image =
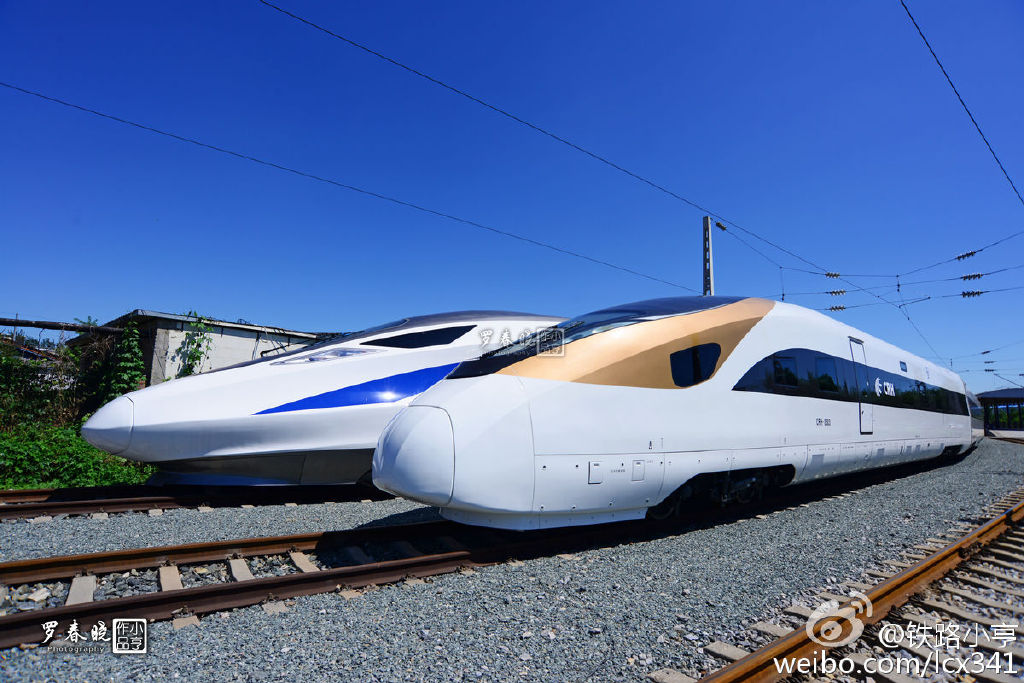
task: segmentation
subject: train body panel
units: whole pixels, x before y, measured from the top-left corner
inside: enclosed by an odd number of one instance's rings
[[[452,495],[448,502],[457,498],[461,507],[482,513],[499,512],[509,509],[531,509],[534,487],[534,449],[526,396],[519,381],[513,377],[491,375],[470,383],[449,382],[424,401],[415,401],[408,412],[413,413],[413,409],[442,411],[450,421],[453,441],[458,452],[486,453],[485,457],[458,460],[451,471],[433,447],[419,452],[416,468],[450,471]],[[419,486],[416,473],[396,465],[401,452],[378,449],[374,456],[374,470],[381,473],[373,482],[379,487],[388,490]],[[393,438],[408,418],[391,422],[381,435],[381,441]],[[479,487],[479,481],[501,482],[501,486]],[[387,478],[390,472],[397,478]]]
[[[682,298],[632,304],[590,314],[560,325],[565,339],[553,354],[542,336],[534,340],[537,349],[511,347],[465,364],[412,402],[451,412],[455,448],[453,497],[441,506],[443,516],[469,523],[516,529],[595,523],[635,518],[699,481],[722,487],[722,496],[742,495],[742,486],[760,486],[759,479],[785,484],[961,452],[973,443],[963,381],[951,372],[853,328],[801,307],[758,299]],[[416,499],[415,478],[398,483],[386,431],[375,453],[374,480],[383,489]],[[415,451],[413,433],[405,437],[407,453]],[[532,462],[532,476],[526,475],[524,461]]]
[[[502,312],[472,311],[405,319],[362,332],[342,336],[291,353],[167,382],[124,395],[99,410],[82,429],[83,436],[96,446],[127,458],[159,465],[155,483],[231,484],[352,483],[370,472],[373,449],[386,423],[402,408],[462,362],[519,337],[560,322],[561,318]]]

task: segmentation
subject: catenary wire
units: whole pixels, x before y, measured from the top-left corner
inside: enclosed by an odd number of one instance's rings
[[[258,0],[264,5],[301,23],[363,51],[417,76],[561,143],[682,202],[705,213],[778,250],[816,269],[815,274],[841,279],[855,289],[864,290],[851,281],[840,278],[838,273],[831,273],[818,264],[786,248],[687,198],[648,178],[643,176],[542,127],[432,76],[338,33],[265,0]],[[934,347],[899,305],[871,293],[882,302],[886,302],[900,310],[936,356],[939,356]]]
[[[1024,344],[1024,339],[1020,339],[997,347],[979,352],[954,357],[954,359],[970,358],[970,357],[986,355],[1020,344]]]
[[[715,217],[748,235],[816,269],[818,274],[826,272],[824,268],[792,251],[730,220],[718,213],[654,181],[543,127],[471,94],[442,80],[375,50],[365,45],[296,14],[266,0],[258,0],[264,5],[301,23],[365,52],[406,71],[546,136],[657,190],[702,212]]]
[[[925,36],[920,26],[911,13],[904,0],[899,0],[908,17],[911,21],[957,98],[960,104],[966,113],[1000,169],[1022,206],[1024,206],[1024,199],[1001,161],[972,113],[928,40]],[[1023,230],[1014,235],[1024,234]],[[1003,238],[1002,242],[1010,238]]]
[[[904,0],[899,0],[901,5],[956,97],[965,112],[1007,181],[1021,205],[1024,206],[1024,199],[1011,177],[972,113],[929,41]],[[1024,234],[1024,230],[1019,230],[979,249],[964,253],[972,255]],[[936,267],[955,260],[962,260],[961,256],[949,259],[916,269],[908,272],[907,275]]]
[[[7,83],[0,81],[0,86],[103,118],[241,159],[331,185],[466,225],[514,239],[666,285],[696,293],[695,289],[632,269],[505,230],[500,229],[411,202],[259,158],[142,124]]]
[[[997,373],[992,373],[997,377],[1005,381],[1015,385],[1018,387],[1024,388],[1024,385],[1021,384],[1013,380],[1007,378]]]
[[[900,282],[900,287],[905,287],[917,285],[956,281],[970,281],[977,280],[988,276],[1019,269],[1024,268],[1024,264],[1001,268],[991,271],[980,273],[974,273],[945,278],[939,278],[906,282]],[[791,296],[828,295],[838,296],[842,294],[835,294],[836,290],[825,290],[823,291],[793,292],[787,293]],[[877,286],[865,287],[860,290],[866,292],[891,289],[895,288],[896,284],[878,285]],[[848,277],[858,277],[854,275],[848,275]],[[839,290],[845,293],[845,290]]]

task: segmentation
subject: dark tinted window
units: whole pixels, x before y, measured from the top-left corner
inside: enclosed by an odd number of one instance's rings
[[[902,375],[854,362],[850,359],[801,348],[784,349],[764,358],[748,370],[732,389],[739,391],[748,391],[856,402],[861,401],[878,405],[964,415],[968,414],[966,397],[962,393],[914,380]]]
[[[901,371],[906,372],[907,370],[907,366],[906,362],[902,361],[900,361],[900,369]]]
[[[820,356],[815,359],[815,373],[819,389],[826,392],[839,392],[839,382],[836,370],[836,363],[834,357],[822,357]]]
[[[463,325],[418,332],[414,332],[383,338],[375,339],[363,342],[361,345],[377,346],[409,349],[448,344],[453,342],[475,327],[474,325]]]
[[[775,385],[796,387],[799,384],[798,377],[797,363],[795,357],[781,356],[773,356],[774,376]]]
[[[721,353],[721,346],[716,343],[700,345],[670,354],[670,362],[673,381],[677,386],[684,387],[692,386],[708,379],[713,373]]]

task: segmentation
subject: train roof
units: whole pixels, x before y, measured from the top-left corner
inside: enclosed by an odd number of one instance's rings
[[[687,296],[685,297],[667,297],[644,300],[619,305],[591,312],[579,317],[586,318],[593,316],[613,316],[627,318],[631,317],[642,318],[686,314],[711,309],[738,302],[750,297],[728,296]]]
[[[386,324],[387,329],[395,329],[407,327],[414,327],[481,320],[503,320],[507,319],[528,320],[536,320],[565,319],[561,316],[552,316],[512,311],[490,310],[467,310],[406,317]]]
[[[988,391],[977,394],[978,399],[998,400],[1000,399],[1011,400],[1024,400],[1024,388],[1016,387],[1018,388],[1010,388]]]

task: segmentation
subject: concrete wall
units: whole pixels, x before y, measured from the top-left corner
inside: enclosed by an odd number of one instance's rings
[[[209,338],[211,342],[208,354],[201,365],[200,371],[208,371],[263,357],[268,357],[303,347],[311,343],[311,339],[283,334],[223,327],[210,324]],[[182,364],[178,354],[178,350],[189,328],[186,324],[168,320],[149,320],[141,328],[144,359],[146,363],[148,384],[155,384],[177,376]]]

